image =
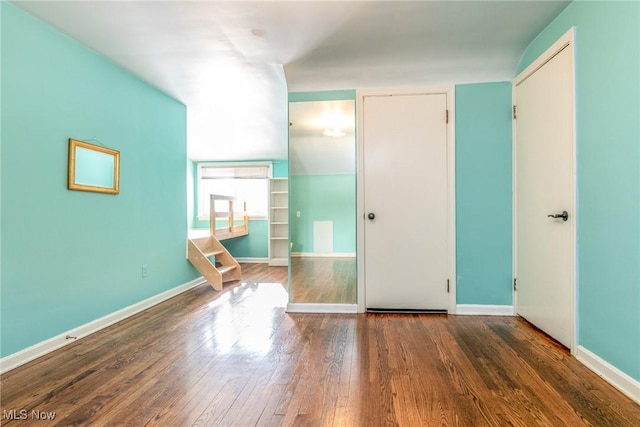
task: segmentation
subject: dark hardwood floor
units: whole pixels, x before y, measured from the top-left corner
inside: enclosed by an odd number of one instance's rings
[[[283,311],[288,299],[283,285],[287,279],[286,268],[244,264],[242,283],[228,284],[223,292],[216,292],[208,285],[202,285],[137,315],[1,376],[2,425],[181,426],[472,426],[640,426],[640,407],[572,358],[566,350],[518,318],[427,315],[365,314],[356,315],[288,314]],[[32,411],[55,412],[55,420],[44,421],[35,419]],[[19,416],[24,409],[27,420],[10,420],[12,414]]]

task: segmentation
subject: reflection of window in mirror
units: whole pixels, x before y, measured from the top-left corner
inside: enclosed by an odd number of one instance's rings
[[[295,102],[289,103],[290,136],[289,166],[290,202],[289,208],[290,216],[291,270],[290,303],[356,304],[356,151],[355,128],[355,100]]]
[[[75,190],[107,193],[110,194],[119,194],[119,151],[72,139],[69,139],[68,189]]]

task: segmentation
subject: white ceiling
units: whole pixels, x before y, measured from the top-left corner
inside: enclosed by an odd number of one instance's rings
[[[285,159],[287,147],[287,91],[422,86],[455,83],[510,80],[525,46],[570,2],[566,1],[260,1],[86,1],[12,1],[16,5],[67,34],[185,104],[188,109],[188,156],[195,160]]]

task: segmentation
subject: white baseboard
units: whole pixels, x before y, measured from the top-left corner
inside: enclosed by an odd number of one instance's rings
[[[332,313],[353,314],[357,313],[357,304],[334,304],[312,303],[288,303],[286,311],[289,313]]]
[[[0,373],[4,373],[8,371],[31,361],[35,359],[76,341],[76,339],[66,339],[67,335],[80,339],[136,314],[199,285],[205,281],[201,276],[191,281],[114,312],[95,320],[70,330],[0,359]]]
[[[486,305],[464,304],[460,304],[456,306],[456,315],[483,315],[506,316],[514,316],[514,307],[505,305]]]
[[[582,346],[578,346],[574,356],[582,363],[613,386],[636,402],[640,404],[640,382],[631,377],[606,361]]]
[[[254,257],[235,257],[236,261],[240,263],[268,263],[269,259],[268,258]]]
[[[357,253],[345,252],[320,253],[309,252],[292,252],[290,257],[311,258],[355,258]]]

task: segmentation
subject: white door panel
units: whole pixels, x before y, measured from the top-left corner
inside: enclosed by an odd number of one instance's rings
[[[446,289],[448,252],[447,169],[447,130],[445,120],[446,94],[414,95],[366,96],[363,103],[364,197],[364,212],[376,215],[374,220],[365,219],[364,232],[365,262],[365,302],[367,308],[416,309],[448,309],[448,295]]]
[[[568,46],[529,77],[515,86],[515,95],[517,108],[516,131],[516,266],[518,281],[516,312],[569,348],[572,341],[572,301],[574,245],[574,201],[573,103],[572,50]],[[567,211],[569,216],[567,221],[547,216]]]

